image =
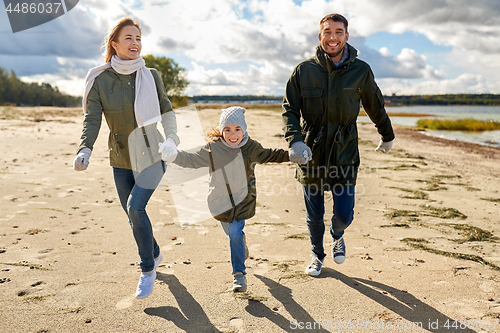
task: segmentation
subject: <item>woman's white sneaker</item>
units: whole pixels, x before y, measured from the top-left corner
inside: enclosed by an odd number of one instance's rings
[[[156,271],[157,268],[161,262],[163,258],[161,252],[160,252],[157,258],[154,259],[155,263],[154,270]]]
[[[155,281],[156,277],[156,271],[154,270],[150,273],[152,274],[146,273],[141,273],[141,274],[137,287],[135,297],[138,299],[142,299],[148,297],[153,291]]]

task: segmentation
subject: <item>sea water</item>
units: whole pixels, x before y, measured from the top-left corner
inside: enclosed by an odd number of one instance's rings
[[[392,124],[399,125],[416,127],[417,121],[421,119],[454,119],[452,120],[471,118],[478,120],[486,121],[490,120],[500,122],[500,106],[402,106],[398,107],[386,107],[387,113],[394,113],[425,114],[432,115],[427,117],[414,117],[390,116]],[[425,133],[429,135],[454,140],[476,143],[496,147],[500,147],[500,130],[478,132],[462,131],[458,131],[426,130]],[[359,122],[371,122],[367,116],[360,116],[358,119]]]

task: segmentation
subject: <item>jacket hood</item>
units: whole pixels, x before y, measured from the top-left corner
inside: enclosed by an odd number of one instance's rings
[[[314,59],[320,66],[324,68],[330,72],[333,68],[333,63],[331,60],[330,56],[325,52],[321,46],[322,45],[318,45],[316,48],[316,53],[314,57]],[[354,62],[357,56],[358,52],[355,48],[348,43],[347,44],[349,52],[349,58],[344,62],[346,63],[350,63]]]

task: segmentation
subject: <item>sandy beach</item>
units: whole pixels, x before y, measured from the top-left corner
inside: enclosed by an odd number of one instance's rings
[[[331,256],[331,237],[325,233],[325,250],[328,254],[321,276],[314,278],[302,273],[311,259],[301,187],[294,178],[294,166],[290,163],[257,166],[257,215],[246,222],[245,230],[250,254],[247,264],[248,292],[233,293],[228,241],[219,223],[211,218],[186,226],[179,223],[172,195],[167,186],[156,191],[147,207],[164,259],[160,265],[153,295],[139,301],[133,296],[140,273],[135,242],[115,190],[107,149],[108,130],[104,122],[87,171],[75,172],[71,166],[81,131],[82,116],[79,109],[17,108],[0,113],[0,296],[0,332],[331,332],[335,331],[356,332],[388,331],[405,332],[500,332],[500,227],[499,221],[500,189],[500,149],[434,138],[411,128],[395,127],[396,142],[388,155],[374,152],[380,138],[373,124],[359,124],[361,165],[358,180],[354,223],[346,230],[347,259],[343,265],[335,264]],[[249,135],[267,147],[287,148],[281,130],[280,112],[249,109],[246,114]],[[219,109],[204,109],[198,113],[205,130],[218,123]],[[327,204],[326,220],[332,216],[331,198]],[[190,135],[187,128],[178,128],[181,137]]]

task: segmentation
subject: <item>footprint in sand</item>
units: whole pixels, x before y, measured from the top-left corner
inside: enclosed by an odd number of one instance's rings
[[[165,226],[165,223],[161,222],[157,222],[153,227],[153,231],[156,231],[154,232],[158,231]]]
[[[265,262],[259,262],[256,267],[253,268],[253,273],[258,275],[262,275],[266,274],[269,270],[269,267],[267,263]]]
[[[24,207],[30,204],[34,204],[43,205],[47,204],[47,202],[42,202],[32,201],[28,201],[28,202],[16,205],[19,207]]]
[[[194,228],[198,230],[198,234],[205,235],[209,232],[208,228],[204,226],[197,226]]]
[[[255,253],[254,252],[258,251],[258,250],[261,245],[262,244],[253,244],[249,245],[249,252]]]
[[[26,211],[25,210],[22,210],[18,211],[13,214],[9,214],[4,217],[6,218],[0,218],[0,221],[5,221],[13,219],[16,215],[26,215]]]
[[[172,275],[176,272],[175,271],[173,267],[173,264],[169,263],[165,263],[167,264],[160,264],[157,270],[159,272],[165,274]]]
[[[243,319],[239,318],[231,318],[229,322],[230,326],[234,327],[235,330],[236,328],[236,332],[243,332],[244,327],[244,323]]]
[[[228,303],[229,302],[234,301],[233,291],[231,290],[229,291],[220,293],[219,296],[220,300],[224,303]]]
[[[495,283],[493,282],[484,282],[478,286],[483,291],[487,293],[494,292],[496,289]]]
[[[164,252],[166,252],[172,250],[174,246],[178,245],[182,245],[184,243],[184,239],[181,237],[179,237],[177,238],[168,244],[161,247],[161,251]]]
[[[255,225],[251,225],[246,228],[247,229],[246,232],[250,234],[257,234],[266,237],[270,235],[271,234],[271,230],[274,230],[274,227],[272,225],[262,224],[257,224]]]
[[[131,307],[135,298],[134,295],[130,295],[126,297],[117,302],[116,306],[115,306],[117,310],[122,310]]]
[[[5,218],[0,218],[0,221],[6,221],[10,220],[15,217],[15,215],[9,214],[10,215],[6,215]]]

